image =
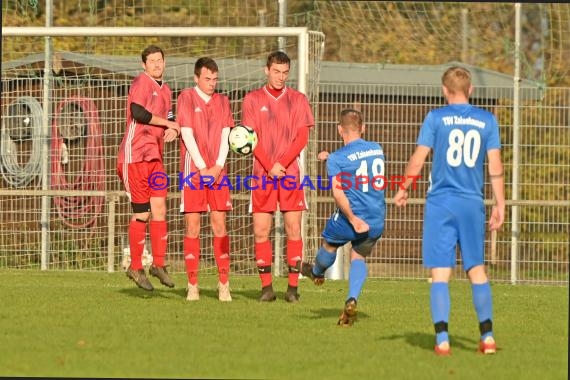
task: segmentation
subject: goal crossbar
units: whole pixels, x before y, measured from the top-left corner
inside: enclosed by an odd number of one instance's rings
[[[89,27],[2,27],[2,36],[39,37],[90,37],[101,36],[116,37],[127,36],[140,37],[149,36],[172,37],[245,37],[296,37],[298,41],[297,47],[298,59],[298,90],[306,95],[307,89],[306,75],[308,71],[308,27],[169,27],[159,28],[137,27],[99,27],[95,28]]]
[[[58,36],[112,36],[116,37],[127,36],[189,36],[193,37],[204,36],[223,36],[248,37],[264,36],[268,37],[273,36],[297,36],[308,33],[307,27],[162,27],[151,28],[147,27],[99,27],[95,28],[89,27],[2,27],[2,36],[49,36],[53,37]]]

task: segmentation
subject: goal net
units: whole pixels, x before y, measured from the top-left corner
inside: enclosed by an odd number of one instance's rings
[[[314,101],[320,59],[324,43],[324,34],[300,28],[153,28],[86,28],[7,28],[2,35],[2,112],[0,168],[0,268],[40,268],[47,269],[118,270],[129,261],[127,230],[132,211],[116,173],[117,151],[126,127],[126,100],[131,80],[141,72],[141,51],[150,44],[162,46],[166,56],[165,80],[173,91],[174,110],[179,92],[194,85],[193,68],[197,57],[211,56],[219,65],[218,91],[229,96],[236,123],[241,119],[240,107],[244,94],[266,83],[263,69],[268,53],[278,49],[286,51],[292,60],[289,85],[304,92]],[[248,211],[249,193],[247,188],[232,190],[233,209],[228,216],[233,273],[255,274],[251,217]],[[168,213],[169,240],[167,262],[173,272],[184,271],[183,248],[184,221],[179,212],[180,194],[178,188],[179,144],[165,143],[165,167],[170,179]],[[201,274],[215,269],[209,215],[204,213],[201,222]],[[251,157],[242,157],[230,152],[227,161],[231,184],[251,173]]]

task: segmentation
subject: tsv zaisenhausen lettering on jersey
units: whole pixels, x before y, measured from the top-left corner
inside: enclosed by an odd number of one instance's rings
[[[452,116],[448,116],[442,117],[442,122],[443,120],[444,125],[448,126],[459,125],[469,125],[474,126],[480,128],[485,128],[485,122],[482,121],[471,117],[465,117],[454,115]]]
[[[372,156],[378,156],[383,155],[383,150],[381,149],[369,149],[371,150],[362,151],[358,151],[348,155],[347,158],[352,161]]]

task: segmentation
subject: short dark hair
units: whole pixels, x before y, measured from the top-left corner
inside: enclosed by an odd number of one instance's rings
[[[218,73],[218,66],[217,64],[212,58],[208,57],[200,57],[195,63],[194,69],[194,73],[196,76],[200,76],[201,70],[204,66],[205,67],[209,70],[214,73]]]
[[[150,45],[143,50],[141,56],[143,64],[144,63],[146,63],[147,59],[147,57],[151,54],[153,54],[159,52],[161,53],[163,60],[164,58],[164,54],[163,50],[159,47],[155,45]]]
[[[270,68],[272,64],[276,63],[277,64],[286,64],[290,66],[290,59],[286,53],[282,51],[276,51],[268,55],[266,64],[267,68]]]

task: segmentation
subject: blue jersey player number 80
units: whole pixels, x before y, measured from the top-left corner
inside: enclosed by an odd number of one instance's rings
[[[448,104],[428,113],[421,127],[415,151],[409,161],[404,175],[408,178],[419,173],[429,154],[433,150],[430,183],[425,206],[422,239],[422,258],[424,266],[430,269],[430,309],[435,332],[435,353],[439,355],[450,355],[451,348],[448,326],[450,311],[450,297],[448,284],[456,264],[456,252],[458,247],[461,254],[462,265],[471,283],[474,305],[479,323],[480,336],[479,351],[485,354],[492,354],[497,351],[494,336],[491,288],[484,263],[485,237],[485,209],[483,196],[484,178],[484,159],[488,159],[488,172],[496,204],[492,208],[489,220],[489,229],[496,232],[504,222],[505,206],[503,166],[500,157],[500,143],[498,122],[491,112],[469,104],[469,98],[473,90],[470,71],[458,66],[448,68],[442,77],[442,92]],[[396,206],[405,206],[408,198],[407,189],[411,182],[406,180],[394,198]]]

